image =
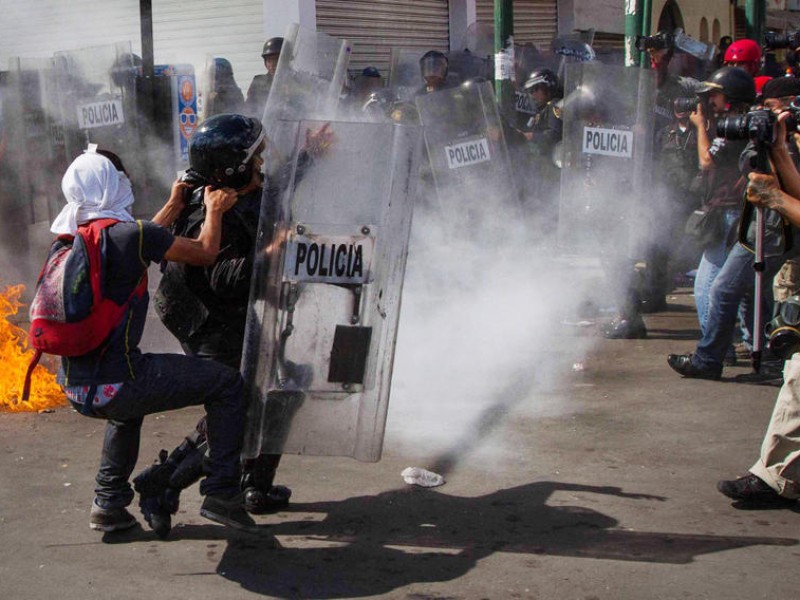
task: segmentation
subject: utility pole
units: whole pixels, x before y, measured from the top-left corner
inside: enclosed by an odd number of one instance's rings
[[[140,107],[141,111],[148,123],[152,123],[153,119],[153,112],[154,104],[153,100],[154,84],[154,52],[153,33],[152,0],[140,0],[140,30],[141,40],[143,69],[141,86],[142,92],[141,97],[141,101],[144,105]]]
[[[642,34],[643,28],[643,0],[625,0],[625,66],[639,66],[641,58],[635,47],[635,42],[636,36]]]
[[[514,74],[512,37],[513,33],[513,0],[494,0],[494,38],[495,60],[495,89],[498,103],[501,113],[505,112],[509,107],[513,108],[514,98],[513,78]]]
[[[746,6],[745,10],[746,18],[746,33],[748,38],[754,40],[761,45],[763,36],[766,17],[766,0],[746,0]]]

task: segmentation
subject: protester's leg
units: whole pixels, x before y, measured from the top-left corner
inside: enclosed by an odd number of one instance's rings
[[[244,415],[243,384],[238,372],[221,364],[179,355],[164,355],[147,354],[138,358],[135,366],[137,374],[136,379],[126,382],[112,402],[104,408],[102,416],[112,419],[125,421],[154,413],[181,408],[192,405],[204,404],[208,417],[208,432],[210,455],[207,464],[209,473],[201,488],[201,494],[231,495],[238,492],[240,475],[239,462],[243,433]]]
[[[783,497],[791,499],[800,498],[800,354],[795,354],[784,366],[784,383],[779,393],[762,445],[759,460],[750,468],[750,472],[762,480]]]
[[[108,420],[106,427],[99,471],[96,477],[96,503],[102,508],[108,509],[128,506],[134,497],[134,493],[129,482],[129,478],[137,462],[140,439],[140,432],[143,419],[140,417],[124,421]]]

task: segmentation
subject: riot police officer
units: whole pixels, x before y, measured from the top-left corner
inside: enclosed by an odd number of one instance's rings
[[[277,67],[278,61],[284,42],[284,38],[280,37],[274,37],[267,40],[264,45],[262,51],[262,56],[267,73],[256,75],[251,83],[247,93],[245,104],[245,111],[250,115],[260,119],[263,114]]]
[[[189,180],[193,183],[234,188],[239,200],[223,219],[219,256],[211,267],[197,268],[177,263],[167,263],[154,302],[157,313],[167,327],[179,340],[185,352],[190,355],[223,363],[238,370],[241,362],[250,286],[264,182],[261,170],[265,138],[260,120],[237,114],[222,114],[206,119],[191,138]],[[170,456],[162,456],[162,461],[139,475],[135,482],[144,516],[160,536],[165,537],[170,528],[170,514],[176,511],[180,491],[195,481],[202,473],[202,455],[206,446],[205,429],[203,421]],[[288,488],[272,485],[281,455],[264,455],[255,460],[243,463],[243,482],[245,509],[257,513],[287,505],[291,492]],[[186,208],[173,225],[175,233],[187,237],[197,237],[204,220],[203,186],[196,188]]]
[[[205,113],[205,118],[224,113],[240,113],[244,106],[244,97],[234,78],[233,68],[230,62],[225,58],[215,57],[210,66],[210,71],[207,75],[211,80],[213,84],[206,102]]]
[[[530,95],[535,113],[529,120],[523,133],[527,141],[533,165],[533,177],[529,178],[530,184],[536,187],[533,197],[537,200],[538,208],[553,210],[552,218],[557,218],[559,170],[552,159],[556,146],[562,140],[563,126],[560,110],[557,103],[561,96],[559,82],[555,73],[549,69],[541,68],[533,71],[522,87]]]
[[[645,259],[647,265],[642,282],[632,283],[638,289],[630,289],[625,311],[603,327],[601,331],[605,338],[616,339],[645,338],[647,334],[645,323],[641,316],[642,312],[657,312],[666,309],[666,296],[670,288],[669,264],[675,228],[685,214],[682,210],[670,211],[676,193],[689,184],[683,180],[671,190],[672,182],[659,177],[665,184],[660,190],[665,193],[656,199],[657,214],[651,215],[653,225]],[[694,96],[700,84],[696,79],[671,74],[668,69],[675,50],[673,36],[669,31],[661,30],[653,37],[657,42],[648,49],[652,69],[656,77],[656,96],[654,108],[654,135],[655,139],[667,129],[676,125],[674,103],[677,98]],[[664,157],[660,153],[666,148],[675,149],[663,144],[655,146],[654,162],[658,174],[662,175],[667,171],[658,166]],[[692,147],[696,149],[696,140],[686,128],[689,123],[684,123],[683,135],[671,140],[677,143],[679,137],[693,140]],[[684,147],[680,152],[690,161],[697,161]],[[671,224],[666,227],[662,226],[666,222]],[[631,281],[638,281],[635,276]]]
[[[424,94],[444,89],[449,67],[449,61],[445,54],[439,51],[432,50],[425,53],[421,58],[419,62],[421,75],[426,84],[419,89],[416,95]]]

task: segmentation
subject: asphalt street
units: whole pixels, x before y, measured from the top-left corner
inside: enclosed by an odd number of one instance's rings
[[[345,458],[284,456],[278,480],[295,490],[290,509],[258,518],[262,535],[235,534],[198,516],[200,497],[195,486],[185,493],[170,539],[161,541],[143,524],[128,532],[103,535],[89,529],[88,518],[104,423],[82,417],[67,407],[43,414],[0,414],[0,598],[7,600],[318,598],[493,599],[516,598],[601,600],[797,598],[800,587],[800,515],[797,510],[740,511],[714,489],[717,480],[742,474],[755,460],[778,388],[736,382],[735,375],[749,372],[747,365],[725,370],[723,382],[683,380],[666,366],[666,353],[691,351],[698,333],[689,290],[679,290],[670,297],[670,311],[645,317],[651,334],[647,340],[600,340],[585,361],[567,364],[558,384],[524,401],[559,408],[532,412],[517,402],[489,413],[466,445],[446,454],[401,445],[391,410],[383,460],[369,465]],[[163,447],[170,448],[193,426],[202,410],[195,408],[145,419],[140,468]],[[439,469],[448,479],[444,486],[429,490],[404,484],[400,472],[411,465]],[[507,442],[488,455],[479,451],[483,435]]]

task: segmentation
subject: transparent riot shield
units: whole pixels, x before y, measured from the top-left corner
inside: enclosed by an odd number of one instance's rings
[[[13,249],[16,256],[24,256],[27,247],[36,258],[51,244],[50,223],[60,209],[59,201],[61,197],[60,180],[67,165],[62,124],[57,99],[55,76],[52,59],[25,59],[15,58],[10,61],[10,69],[4,99],[6,151],[2,160],[2,196],[2,243]]]
[[[351,48],[347,41],[301,28],[295,23],[287,28],[275,75],[266,105],[263,120],[266,135],[270,143],[269,152],[278,154],[280,164],[291,153],[293,145],[291,134],[282,126],[281,121],[296,121],[306,119],[334,119],[347,72]],[[268,165],[276,161],[267,160]]]
[[[201,94],[203,99],[203,118],[206,119],[212,116],[224,113],[243,113],[245,109],[244,97],[234,78],[234,72],[230,61],[224,58],[207,55],[203,73]]]
[[[94,143],[119,155],[132,178],[136,199],[133,209],[135,216],[151,217],[162,205],[170,183],[175,178],[176,172],[164,173],[165,167],[149,149],[156,139],[152,125],[153,114],[144,114],[144,106],[152,107],[152,99],[143,99],[142,60],[132,53],[130,41],[116,44],[58,52],[54,56],[62,118],[65,125],[65,143],[68,156],[75,157],[86,148],[87,143]]]
[[[653,72],[635,67],[612,66],[594,62],[569,64],[566,69],[565,95],[562,103],[563,143],[558,235],[560,248],[566,253],[593,256],[604,255],[635,257],[647,232],[648,196],[653,125],[653,105],[655,86]]]
[[[391,55],[391,63],[389,76],[388,87],[394,91],[398,100],[404,102],[412,102],[419,91],[424,88],[424,81],[421,76],[419,62],[425,51],[417,49],[393,48]]]
[[[512,205],[518,201],[518,192],[507,147],[503,128],[491,83],[485,81],[480,83],[468,83],[458,87],[421,95],[416,98],[416,104],[425,133],[425,139],[432,177],[441,210],[451,219],[462,220],[497,202]]]
[[[293,453],[352,457],[364,461],[380,460],[389,398],[395,340],[421,143],[420,128],[390,124],[328,122],[335,139],[325,153],[312,159],[304,148],[307,132],[319,129],[323,122],[302,121],[292,124],[294,145],[283,189],[275,207],[275,192],[264,197],[242,366],[251,397],[244,455],[250,457],[263,453]]]

